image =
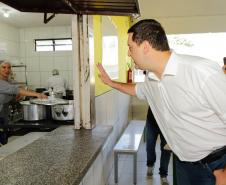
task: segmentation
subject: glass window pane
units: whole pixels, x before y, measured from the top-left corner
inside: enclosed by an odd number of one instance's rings
[[[36,51],[53,51],[53,46],[36,46]]]
[[[102,19],[102,60],[102,64],[106,70],[106,71],[112,79],[118,79],[119,77],[119,72],[118,53],[118,37],[117,30],[115,26],[111,20],[108,16],[103,16]]]
[[[36,39],[36,45],[40,45],[38,46],[43,45],[53,45],[53,41],[51,40],[44,40],[40,41],[42,40],[38,41]]]
[[[103,65],[118,65],[118,40],[117,36],[104,36],[103,39],[103,54],[102,52],[103,56],[102,56],[103,58]]]
[[[72,40],[70,39],[65,39],[61,40],[55,40],[55,44],[58,45],[71,45],[72,44]]]
[[[117,36],[104,36],[103,39],[103,46],[102,51],[103,49],[102,56],[102,63],[109,75],[112,79],[117,79],[118,77],[118,40]]]
[[[72,39],[70,38],[67,38],[63,39],[47,39],[41,40],[43,39],[37,40],[35,40],[36,46],[36,51],[68,51],[66,50],[71,51],[72,49]]]
[[[72,45],[56,45],[55,47],[55,51],[61,51],[72,50]]]

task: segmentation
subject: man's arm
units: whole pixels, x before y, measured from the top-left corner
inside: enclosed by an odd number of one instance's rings
[[[223,169],[216,170],[213,172],[215,177],[216,177],[216,181],[215,185],[226,185],[226,167]]]
[[[135,84],[124,83],[118,82],[111,80],[109,76],[106,72],[101,64],[97,64],[97,67],[100,73],[99,76],[103,83],[107,85],[124,93],[134,96],[136,96],[135,88]]]

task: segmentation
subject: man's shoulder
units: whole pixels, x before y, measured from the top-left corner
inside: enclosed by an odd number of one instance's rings
[[[218,63],[212,60],[198,56],[187,55],[183,55],[179,54],[180,55],[177,55],[179,60],[178,64],[183,68],[189,70],[200,72],[209,73],[213,73],[218,72],[221,68]]]

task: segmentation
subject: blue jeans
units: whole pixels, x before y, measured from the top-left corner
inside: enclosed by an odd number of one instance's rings
[[[170,151],[166,150],[163,149],[166,144],[166,142],[158,126],[150,108],[149,106],[146,123],[146,142],[147,160],[147,166],[150,167],[154,166],[154,164],[156,160],[156,154],[155,150],[156,142],[158,136],[160,133],[161,145],[161,153],[160,164],[159,173],[161,177],[166,177],[168,174],[168,167],[170,159],[171,153]]]
[[[180,185],[215,185],[215,177],[212,172],[213,171],[216,169],[222,169],[226,167],[226,154],[224,154],[221,158],[217,160],[210,163],[204,164],[197,162],[196,163],[180,161],[176,156],[176,164],[177,180],[177,184]]]

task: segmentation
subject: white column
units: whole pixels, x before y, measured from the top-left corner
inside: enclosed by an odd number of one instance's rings
[[[78,40],[79,40],[78,26],[77,15],[72,15],[72,41],[73,49],[72,54],[73,70],[72,68],[73,74],[73,82],[74,100],[74,121],[75,129],[80,129],[81,125],[80,106],[81,102],[80,101],[80,61],[79,44]]]
[[[75,117],[74,121],[75,125],[75,129],[79,129],[83,127],[87,129],[92,129],[95,125],[95,83],[93,70],[94,68],[94,64],[89,62],[89,44],[88,21],[88,15],[73,15],[72,22],[72,29],[73,51],[73,81],[74,97]]]

